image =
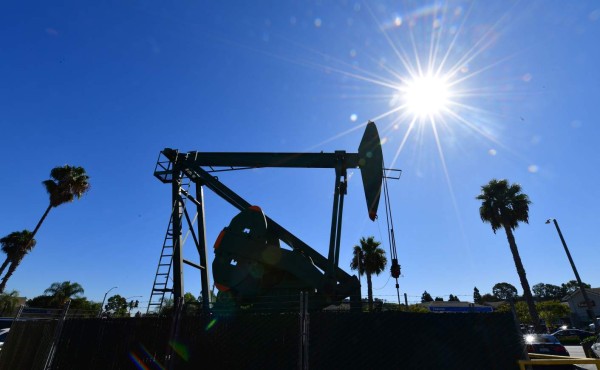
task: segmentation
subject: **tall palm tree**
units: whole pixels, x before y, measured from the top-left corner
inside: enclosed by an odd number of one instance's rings
[[[49,204],[43,215],[36,226],[33,232],[32,238],[35,236],[48,214],[53,207],[57,207],[65,203],[72,202],[75,198],[80,199],[90,189],[89,178],[84,168],[80,167],[66,165],[64,166],[56,167],[52,169],[50,175],[51,179],[42,181],[49,195]]]
[[[28,230],[24,230],[19,232],[13,232],[6,236],[0,239],[0,248],[7,256],[0,268],[0,277],[10,262],[10,265],[8,271],[0,283],[0,293],[4,292],[6,284],[26,254],[30,252],[35,247],[36,243],[35,239],[33,237],[33,233]]]
[[[527,195],[521,192],[521,186],[518,184],[509,184],[506,179],[501,180],[493,179],[487,184],[482,186],[481,193],[475,198],[482,202],[479,210],[482,221],[490,224],[494,233],[502,227],[505,231],[516,268],[523,290],[523,295],[527,304],[530,315],[535,326],[539,325],[539,317],[533,299],[530,288],[513,233],[518,226],[520,222],[528,223],[528,214],[530,201]]]
[[[67,202],[72,202],[75,198],[79,199],[90,189],[89,178],[83,168],[74,166],[65,165],[53,168],[50,174],[51,179],[42,182],[49,195],[49,204],[42,217],[39,221],[34,230],[30,235],[29,240],[24,240],[22,246],[14,250],[16,253],[12,254],[11,263],[9,270],[0,284],[0,293],[2,293],[8,280],[27,253],[32,249],[35,244],[35,236],[51,209]],[[8,257],[0,269],[0,274],[6,268]]]
[[[379,248],[380,242],[374,240],[373,235],[367,238],[363,237],[359,240],[360,245],[355,245],[353,251],[353,257],[350,266],[352,270],[358,270],[359,275],[366,275],[367,279],[369,311],[372,311],[373,307],[372,278],[371,280],[372,274],[378,275],[384,270],[387,263],[387,259],[385,255],[385,251],[381,248]]]
[[[61,283],[56,282],[52,284],[49,288],[44,291],[44,294],[52,297],[50,301],[58,306],[62,306],[70,299],[74,296],[85,293],[83,287],[78,283],[72,283],[69,281],[65,281]]]

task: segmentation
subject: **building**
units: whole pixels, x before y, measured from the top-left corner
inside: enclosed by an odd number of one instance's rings
[[[571,311],[571,321],[574,327],[585,327],[591,323],[587,313],[587,305],[579,288],[578,290],[568,295],[561,300],[567,303]],[[586,289],[587,296],[592,303],[592,307],[595,317],[600,317],[600,288],[593,288],[589,289]]]
[[[452,301],[432,301],[430,302],[425,302],[421,304],[424,307],[435,313],[474,313],[493,312],[493,307],[481,305],[468,302]]]

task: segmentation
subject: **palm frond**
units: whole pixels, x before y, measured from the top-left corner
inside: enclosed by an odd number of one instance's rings
[[[13,232],[4,237],[0,239],[0,248],[9,258],[13,259],[20,255],[25,255],[34,248],[36,244],[36,240],[32,238],[32,232],[26,229],[21,231]]]
[[[487,184],[482,186],[481,190],[481,194],[476,197],[476,199],[482,201],[479,211],[482,221],[490,224],[494,233],[500,228],[507,227],[514,229],[518,227],[519,222],[523,222],[528,223],[528,214],[530,201],[527,195],[521,192],[522,190],[521,186],[517,183],[511,184],[505,179],[501,180],[493,179]]]
[[[84,194],[90,190],[89,176],[88,176],[83,168],[74,166],[64,165],[66,166],[56,167],[52,169],[50,175],[51,179],[44,181],[43,183],[50,196],[50,202],[53,208],[65,203],[72,202],[75,198],[80,199]]]

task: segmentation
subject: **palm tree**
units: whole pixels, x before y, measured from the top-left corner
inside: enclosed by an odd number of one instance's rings
[[[7,256],[4,262],[0,268],[0,277],[10,262],[10,265],[8,271],[0,283],[0,293],[4,292],[5,287],[8,281],[26,254],[30,252],[35,247],[36,243],[35,239],[33,237],[33,233],[28,230],[24,230],[19,232],[13,232],[6,236],[0,239],[0,248]]]
[[[510,185],[506,179],[500,180],[493,179],[487,184],[482,186],[481,193],[475,198],[482,201],[479,211],[482,221],[490,224],[494,233],[502,227],[505,231],[519,278],[523,289],[523,295],[528,306],[529,312],[535,326],[539,325],[539,317],[532,296],[530,288],[513,233],[518,226],[520,222],[528,223],[528,214],[530,201],[527,195],[521,192],[521,186],[517,183]]]
[[[50,301],[58,306],[62,306],[70,299],[74,296],[85,293],[83,287],[78,283],[72,283],[69,281],[65,281],[61,283],[56,282],[52,284],[49,288],[44,291],[44,294],[52,297]]]
[[[90,188],[89,179],[84,168],[66,165],[59,167],[52,168],[50,175],[51,179],[42,182],[48,192],[50,201],[48,206],[35,228],[33,232],[32,238],[35,236],[48,214],[53,207],[57,207],[65,203],[72,202],[75,198],[80,199]]]
[[[19,301],[18,297],[19,293],[18,291],[14,290],[8,293],[4,293],[0,294],[0,314],[4,316],[8,315],[12,315]]]
[[[28,230],[24,230],[20,232],[14,232],[0,239],[0,248],[7,256],[4,262],[0,267],[0,277],[8,265],[14,258],[18,251],[25,243],[31,239],[31,234]]]
[[[372,274],[379,275],[385,268],[387,261],[384,249],[379,248],[380,242],[374,240],[373,235],[367,238],[363,237],[360,240],[360,245],[355,245],[353,251],[353,257],[350,266],[352,270],[358,270],[359,275],[366,275],[367,279],[369,311],[372,311],[373,307],[372,278],[371,278]]]
[[[26,254],[32,249],[35,244],[34,238],[49,212],[52,208],[68,202],[72,202],[75,198],[79,199],[90,189],[89,178],[83,168],[67,165],[59,167],[56,167],[51,170],[50,179],[43,182],[49,195],[49,204],[42,217],[39,221],[32,233],[26,230],[30,239],[21,239],[22,246],[17,248],[8,245],[7,250],[2,242],[2,249],[7,255],[7,259],[0,268],[0,275],[10,260],[12,263],[6,275],[0,284],[0,293],[3,292],[5,286],[8,280]]]

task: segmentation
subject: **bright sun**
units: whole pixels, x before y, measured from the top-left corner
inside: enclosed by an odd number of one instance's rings
[[[451,95],[449,86],[445,78],[428,74],[424,76],[418,76],[407,82],[399,88],[403,94],[403,98],[406,109],[415,116],[421,118],[433,117],[447,110],[450,100]]]

